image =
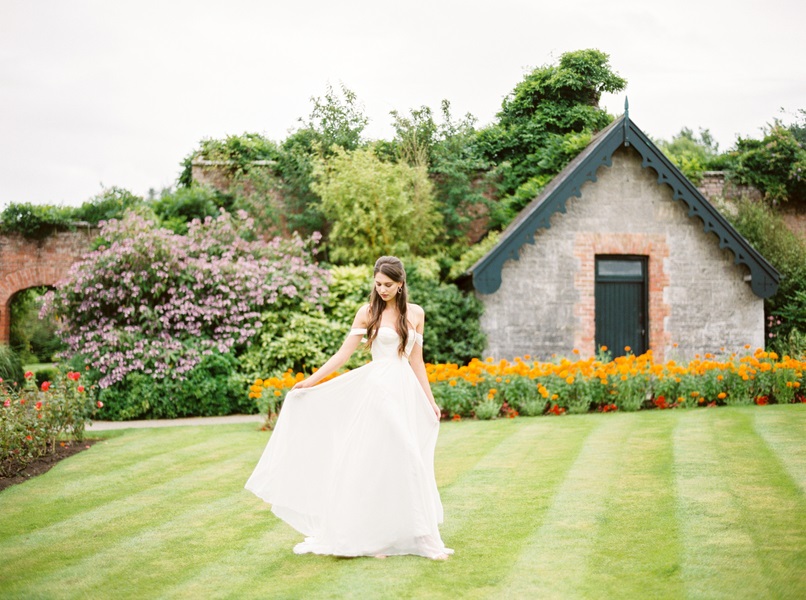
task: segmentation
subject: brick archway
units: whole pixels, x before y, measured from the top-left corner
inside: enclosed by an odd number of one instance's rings
[[[42,240],[30,240],[19,234],[8,234],[0,236],[0,343],[7,344],[10,336],[10,303],[15,294],[31,287],[54,286],[65,277],[71,265],[76,262],[89,251],[91,243],[97,234],[97,229],[88,227],[77,231],[57,232]]]

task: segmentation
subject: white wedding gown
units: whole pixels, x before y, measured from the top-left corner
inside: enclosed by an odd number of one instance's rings
[[[372,362],[317,386],[289,392],[263,456],[244,487],[272,505],[272,512],[307,537],[293,551],[341,556],[366,556],[411,554],[434,558],[454,552],[443,545],[438,528],[444,515],[435,480],[433,465],[439,422],[407,359],[416,343],[422,344],[422,336],[411,329],[404,357],[398,354],[399,336],[393,328],[381,327],[372,346]],[[349,335],[363,335],[367,330],[353,329]]]

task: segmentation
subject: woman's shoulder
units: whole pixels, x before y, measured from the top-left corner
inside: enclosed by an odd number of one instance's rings
[[[354,322],[354,326],[358,324],[365,327],[369,316],[369,312],[370,304],[363,304],[358,310],[355,317]]]
[[[421,316],[425,314],[424,309],[420,306],[416,304],[412,303],[408,303],[407,306],[407,310],[411,312],[412,314],[416,315]]]

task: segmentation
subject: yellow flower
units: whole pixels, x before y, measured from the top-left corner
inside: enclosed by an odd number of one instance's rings
[[[717,397],[720,399],[722,399],[726,398],[727,394],[724,392],[720,392]]]
[[[278,397],[282,395],[280,391],[279,390],[275,390],[274,392],[274,396]]]

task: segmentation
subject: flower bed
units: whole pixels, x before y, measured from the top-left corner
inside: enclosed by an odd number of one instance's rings
[[[473,359],[468,365],[446,364],[427,364],[426,368],[436,401],[441,406],[443,419],[477,418],[481,419],[591,412],[632,411],[651,408],[662,409],[707,406],[806,402],[802,387],[806,362],[759,349],[752,353],[717,356],[708,353],[682,365],[672,360],[656,364],[651,351],[639,356],[629,353],[611,360],[604,349],[597,356],[586,359],[556,359],[550,362],[533,361],[529,356],[513,360]],[[271,427],[288,390],[305,375],[288,371],[281,376],[255,380],[249,392],[269,419],[266,426]]]
[[[0,470],[0,476],[7,477],[15,474],[40,457],[54,452],[59,440],[82,440],[86,425],[102,404],[94,399],[93,390],[85,388],[81,381],[81,373],[71,371],[59,374],[51,381],[45,381],[37,388],[33,372],[25,373],[25,383],[21,389],[14,385],[8,386],[0,380]]]

